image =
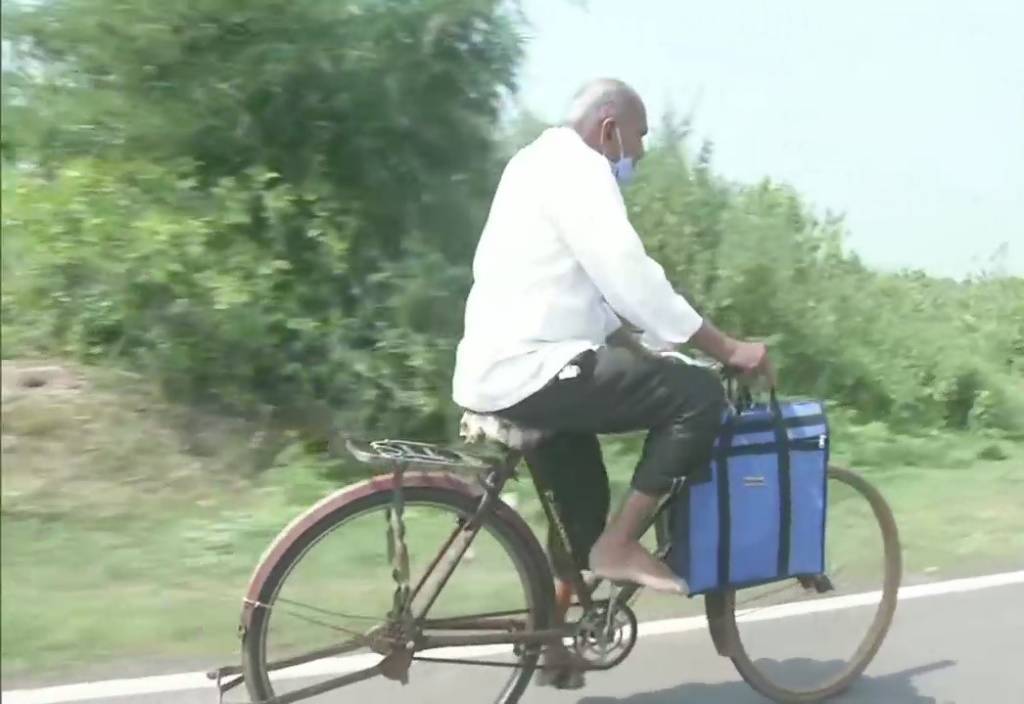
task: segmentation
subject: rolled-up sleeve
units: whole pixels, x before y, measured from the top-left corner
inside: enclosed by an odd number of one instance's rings
[[[704,321],[687,300],[673,289],[660,265],[648,256],[638,235],[630,223],[620,191],[610,171],[601,163],[574,163],[570,173],[562,174],[550,190],[549,211],[562,237],[584,270],[615,312],[660,340],[674,344],[686,343],[700,328]]]

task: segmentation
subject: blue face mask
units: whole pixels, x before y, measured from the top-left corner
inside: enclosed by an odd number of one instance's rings
[[[616,137],[618,141],[621,155],[619,159],[611,162],[611,168],[615,178],[621,187],[625,187],[633,180],[635,173],[635,166],[634,159],[625,155],[620,132],[618,126],[616,126]]]

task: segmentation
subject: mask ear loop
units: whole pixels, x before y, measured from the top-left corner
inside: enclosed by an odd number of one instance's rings
[[[625,157],[624,144],[621,135],[621,131],[616,118],[610,116],[603,119],[601,123],[601,140],[600,145],[604,156],[612,161],[618,161]],[[614,141],[610,138],[606,141],[611,146],[614,142],[618,142],[619,152],[618,159],[613,159],[603,151],[605,144],[605,126],[612,121],[614,128]]]
[[[605,117],[601,124],[600,145],[604,156],[611,161],[616,161],[610,156],[604,153],[604,149],[606,141],[605,138],[605,126],[610,122],[615,123],[614,126],[617,133],[618,129],[617,123],[613,117]],[[610,137],[607,141],[608,145],[612,145],[614,140]],[[620,143],[620,159],[621,157],[621,137],[616,134]]]

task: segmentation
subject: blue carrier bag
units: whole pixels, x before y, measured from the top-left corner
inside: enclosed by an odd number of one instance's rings
[[[691,595],[776,581],[797,576],[822,574],[824,570],[824,548],[829,431],[823,404],[817,401],[778,401],[773,393],[769,404],[751,406],[741,411],[726,410],[708,471],[689,478],[669,509],[672,547],[667,558],[668,565],[688,583]]]

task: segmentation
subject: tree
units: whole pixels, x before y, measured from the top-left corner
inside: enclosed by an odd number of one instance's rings
[[[174,361],[174,388],[232,397],[243,384],[273,404],[300,404],[310,397],[344,400],[356,420],[439,434],[449,421],[432,412],[449,395],[440,355],[451,355],[460,324],[467,265],[496,174],[494,129],[503,95],[512,90],[520,52],[515,9],[497,0],[384,0],[343,3],[298,0],[245,3],[228,0],[151,3],[70,0],[5,8],[4,33],[18,59],[14,75],[19,104],[4,131],[48,173],[60,175],[84,205],[122,188],[163,221],[193,222],[199,256],[165,248],[159,265],[181,274],[147,286],[144,297],[116,261],[151,247],[153,218],[132,206],[118,216],[135,237],[105,259],[83,249],[110,245],[99,223],[87,222],[82,247],[56,268],[75,271],[108,292],[99,297],[106,310],[137,310],[117,321],[104,314],[103,332],[86,330],[97,315],[63,316],[65,334],[83,351],[104,349]],[[27,184],[38,197],[59,197],[59,185],[45,179]],[[130,331],[131,325],[164,321],[143,337]],[[233,359],[230,375],[215,360]],[[66,236],[82,225],[67,223]],[[75,172],[94,175],[73,181]]]

